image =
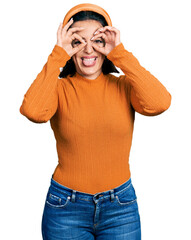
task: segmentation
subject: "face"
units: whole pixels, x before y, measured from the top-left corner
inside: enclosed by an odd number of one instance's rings
[[[95,31],[99,28],[103,27],[99,21],[93,20],[85,20],[83,21],[78,21],[73,24],[72,27],[82,27],[86,28],[82,30],[77,32],[76,33],[82,37],[87,43],[84,48],[72,56],[76,69],[77,72],[84,77],[90,79],[94,79],[98,77],[101,74],[102,70],[102,66],[105,56],[94,49],[92,43],[96,44],[101,47],[105,46],[104,45],[104,41],[102,38],[98,38],[95,40],[89,40],[95,35],[93,35]],[[77,39],[76,38],[72,43],[73,47],[77,46],[82,43]],[[89,60],[87,59],[90,58]]]

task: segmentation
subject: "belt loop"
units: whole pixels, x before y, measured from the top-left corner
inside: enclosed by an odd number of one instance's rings
[[[114,200],[114,190],[112,190],[114,189],[110,190],[111,198],[111,202],[115,201]]]
[[[76,195],[76,190],[72,190],[72,197],[71,201],[74,202],[75,202],[75,198],[76,196],[75,193]]]

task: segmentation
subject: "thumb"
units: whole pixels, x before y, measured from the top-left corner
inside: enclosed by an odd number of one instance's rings
[[[93,48],[97,51],[105,55],[105,53],[104,48],[96,46],[97,45],[93,44]]]

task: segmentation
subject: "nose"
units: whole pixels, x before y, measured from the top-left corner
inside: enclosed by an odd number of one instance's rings
[[[84,48],[84,51],[88,53],[90,53],[94,51],[92,44],[93,46],[93,42],[89,41],[88,41]]]

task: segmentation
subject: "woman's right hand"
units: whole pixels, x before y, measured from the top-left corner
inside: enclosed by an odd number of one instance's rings
[[[63,23],[60,23],[57,33],[57,45],[63,48],[68,54],[71,57],[76,53],[82,49],[86,44],[86,42],[82,39],[83,38],[76,33],[74,32],[79,31],[85,29],[80,27],[75,27],[68,29],[73,22],[73,19],[71,19],[63,28]],[[72,46],[72,41],[74,40],[77,39],[82,43],[75,47]]]

